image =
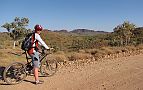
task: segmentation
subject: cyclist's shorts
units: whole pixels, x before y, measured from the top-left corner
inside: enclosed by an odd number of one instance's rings
[[[40,65],[39,52],[33,52],[35,53],[30,55],[32,59],[32,63],[34,67],[39,68],[40,66]]]

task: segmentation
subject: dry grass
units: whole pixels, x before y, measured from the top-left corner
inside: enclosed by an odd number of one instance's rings
[[[71,61],[84,60],[91,59],[92,57],[92,55],[87,53],[79,53],[73,52],[75,53],[71,53],[68,57],[70,62]]]
[[[139,44],[141,45],[136,46],[137,50],[142,50],[143,48],[143,44]]]
[[[134,51],[138,49],[134,46],[126,46],[125,48],[129,49],[127,50],[130,51]]]
[[[18,49],[0,49],[0,61],[1,63],[0,63],[0,66],[6,66],[9,65],[10,63],[12,63],[12,62],[23,62],[26,61],[24,54],[23,56],[18,56],[18,55],[15,55],[15,54],[20,54],[22,51],[19,51]],[[14,53],[16,53],[14,54]]]
[[[103,50],[97,49],[86,49],[85,51],[86,53],[90,53],[92,55],[98,54],[102,54],[105,55],[106,54]]]
[[[117,54],[122,52],[123,51],[119,48],[121,47],[110,47],[114,52],[114,54]]]
[[[47,56],[48,60],[56,60],[58,62],[66,62],[67,60],[67,58],[64,52],[62,51],[58,51],[58,52],[51,54]]]
[[[54,55],[49,55],[48,58],[48,60],[56,60],[58,62],[66,62],[67,60],[66,56],[62,54],[52,54]]]
[[[115,51],[110,47],[101,47],[101,49],[100,47],[101,51],[103,51],[107,54],[109,55],[115,53]]]

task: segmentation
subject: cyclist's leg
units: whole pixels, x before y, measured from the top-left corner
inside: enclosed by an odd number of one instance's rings
[[[39,52],[34,52],[34,53],[32,57],[32,62],[34,67],[39,68],[40,66],[40,65]]]
[[[33,56],[32,57],[32,61],[34,68],[34,72],[35,82],[39,82],[39,78],[38,75],[39,77],[38,72],[40,65],[39,52],[34,52]]]

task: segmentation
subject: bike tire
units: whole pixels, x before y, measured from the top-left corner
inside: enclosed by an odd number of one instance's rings
[[[19,62],[14,62],[16,63],[13,63],[6,67],[3,73],[3,77],[5,82],[8,84],[12,85],[20,83],[25,79],[27,75],[24,67],[24,64],[23,64]]]
[[[48,60],[43,62],[42,62],[40,67],[40,71],[43,76],[48,77],[52,76],[57,72],[58,68],[58,64],[56,60]]]

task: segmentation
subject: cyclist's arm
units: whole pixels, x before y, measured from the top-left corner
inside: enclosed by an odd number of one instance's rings
[[[36,33],[35,35],[35,39],[38,40],[39,43],[47,49],[49,49],[49,48],[46,44],[42,39],[39,34]]]

